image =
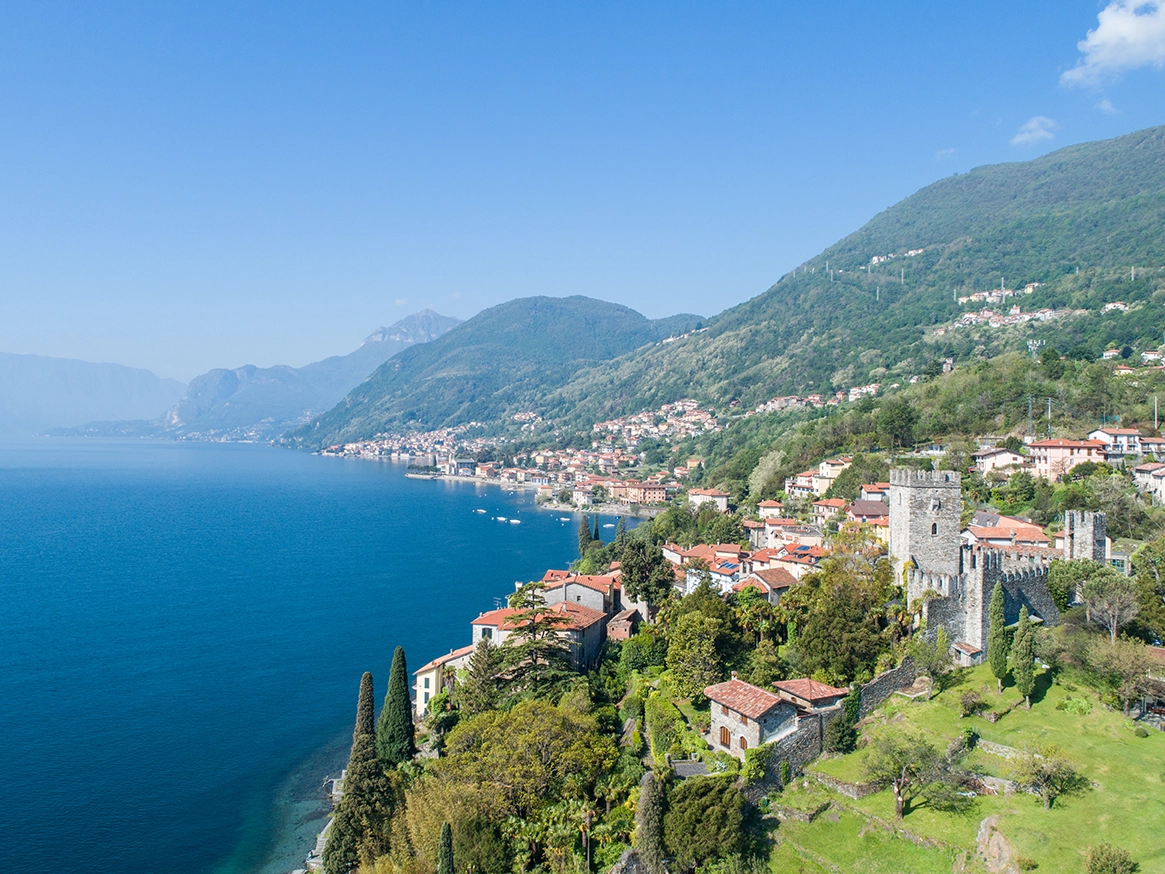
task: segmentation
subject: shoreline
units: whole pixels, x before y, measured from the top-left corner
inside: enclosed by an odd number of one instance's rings
[[[605,515],[612,516],[627,516],[642,519],[651,519],[663,513],[668,507],[661,505],[642,505],[618,503],[610,503],[581,508],[571,505],[563,505],[556,501],[535,502],[536,508],[558,512]],[[405,477],[410,479],[467,483],[504,487],[509,491],[537,491],[538,486],[530,483],[511,482],[447,474],[427,473],[411,473],[406,471]]]

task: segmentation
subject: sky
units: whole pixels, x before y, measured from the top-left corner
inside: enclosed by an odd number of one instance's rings
[[[463,318],[517,296],[581,294],[625,304],[653,318],[679,312],[714,313],[761,293],[782,275],[927,183],[983,164],[1026,160],[1072,143],[1101,139],[1165,123],[1165,0],[939,3],[434,2],[90,3],[10,0],[0,5],[0,351],[118,362],[184,380],[217,366],[300,364],[353,350],[372,330],[425,307]]]

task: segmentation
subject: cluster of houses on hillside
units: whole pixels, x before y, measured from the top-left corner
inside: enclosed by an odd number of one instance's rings
[[[944,336],[946,332],[961,328],[977,326],[986,326],[992,328],[998,328],[1036,321],[1043,322],[1056,320],[1069,316],[1087,315],[1089,311],[1082,309],[1057,309],[1044,308],[1029,312],[1023,312],[1018,304],[1010,307],[1006,313],[995,311],[987,307],[976,312],[966,313],[947,326],[936,328],[933,332],[935,336]]]
[[[712,413],[701,409],[695,400],[686,399],[663,405],[657,410],[641,412],[592,425],[592,432],[597,436],[592,446],[597,448],[603,442],[634,447],[644,440],[675,441],[721,430],[721,425]]]
[[[1005,447],[993,447],[981,450],[971,455],[975,468],[981,475],[1002,469],[1027,469],[1038,478],[1055,481],[1079,465],[1089,462],[1119,465],[1127,460],[1149,457],[1155,459],[1165,457],[1165,438],[1145,436],[1135,429],[1123,428],[1098,428],[1088,433],[1086,439],[1079,440],[1052,438],[1026,443],[1027,455]]]

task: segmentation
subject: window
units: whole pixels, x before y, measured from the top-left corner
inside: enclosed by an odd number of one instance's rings
[[[741,714],[741,720],[742,724],[747,725],[748,723],[748,718],[745,714]]]
[[[425,677],[423,681],[423,688],[427,690],[430,688],[430,677]]]
[[[937,523],[932,523],[932,532],[931,530],[932,535],[937,535]]]
[[[424,703],[427,705],[430,699],[430,695],[427,691],[424,694]]]
[[[747,750],[748,746],[746,738],[742,736],[739,743],[740,749]]]
[[[492,638],[492,629],[487,627],[482,629],[482,633],[481,637],[484,639],[488,639]]]
[[[722,726],[720,730],[720,744],[729,749],[731,745],[731,733],[727,727]]]
[[[722,715],[728,716],[729,712],[729,708],[725,705],[721,705],[721,709]]]

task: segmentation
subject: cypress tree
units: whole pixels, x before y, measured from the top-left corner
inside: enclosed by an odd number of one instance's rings
[[[648,772],[644,777],[636,812],[635,846],[649,874],[665,874],[666,870],[663,864],[665,856],[663,829],[665,798],[665,786],[652,772]]]
[[[591,533],[587,518],[584,514],[581,520],[578,532],[578,545],[580,558],[584,556],[591,543]]]
[[[450,824],[446,821],[442,826],[438,852],[438,857],[437,874],[454,874],[453,848],[451,828]]]
[[[988,614],[989,620],[988,645],[988,662],[993,675],[997,678],[999,694],[1002,694],[1003,688],[1002,683],[1008,672],[1008,645],[1004,607],[1004,593],[1002,583],[996,583],[992,593]]]
[[[614,541],[616,554],[621,556],[626,546],[626,528],[624,519],[621,515],[618,520]]]
[[[405,655],[403,648],[398,646],[395,650],[392,662],[387,693],[377,726],[376,737],[376,749],[381,760],[390,768],[412,758],[416,753],[414,728],[411,703],[409,696]]]
[[[375,730],[374,699],[374,692],[373,677],[371,672],[365,672],[362,676],[359,691],[357,712],[353,738],[353,742],[360,734],[374,734]]]
[[[593,527],[593,536],[592,540],[601,543],[600,525],[597,515],[592,515]]]
[[[1026,707],[1030,710],[1030,695],[1034,689],[1035,677],[1035,638],[1034,629],[1030,622],[1028,610],[1025,605],[1021,610],[1012,648],[1012,666],[1017,688],[1024,695]]]

